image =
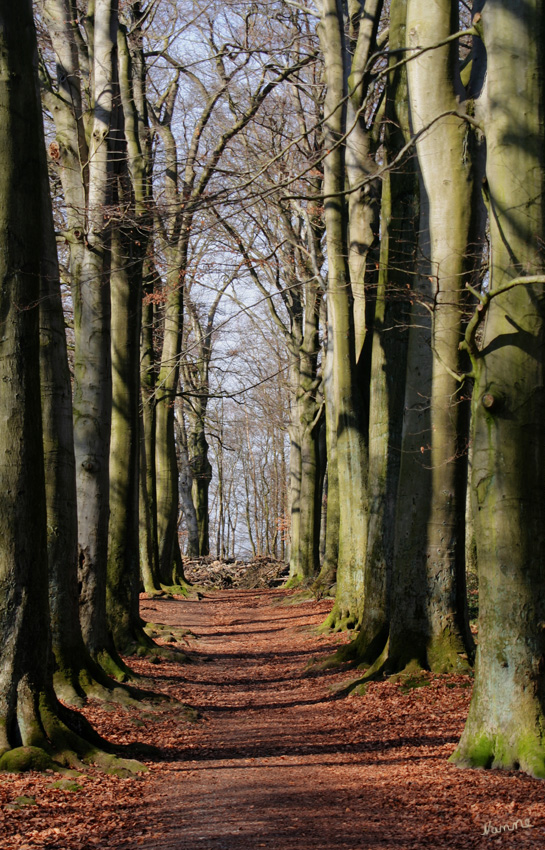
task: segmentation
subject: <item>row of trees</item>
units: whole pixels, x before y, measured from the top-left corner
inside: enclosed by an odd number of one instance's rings
[[[475,687],[467,725],[453,760],[461,765],[517,767],[544,777],[542,637],[543,575],[541,566],[543,406],[543,55],[540,40],[544,18],[543,3],[474,3],[472,8],[445,0],[431,4],[416,0],[345,4],[327,0],[320,5],[318,30],[325,62],[324,143],[324,217],[326,228],[329,383],[324,388],[335,452],[338,493],[338,543],[335,605],[327,626],[354,625],[358,635],[336,660],[354,660],[368,668],[365,678],[419,666],[439,672],[467,669],[475,650],[468,624],[464,576],[466,543],[474,536],[480,581],[480,614]],[[466,514],[467,446],[472,433],[471,511]]]
[[[215,544],[220,554],[231,555],[240,522],[255,553],[281,550],[289,490],[291,584],[309,582],[317,593],[335,591],[335,605],[324,628],[354,628],[355,638],[335,659],[365,665],[367,678],[420,665],[438,672],[469,669],[474,653],[465,593],[466,552],[475,550],[480,579],[480,616],[475,689],[468,722],[455,758],[461,764],[517,767],[543,777],[543,583],[540,564],[543,494],[542,280],[543,78],[543,4],[536,0],[463,3],[415,0],[322,0],[315,8],[285,0],[262,7],[246,4],[42,0],[34,12],[40,40],[37,66],[50,141],[46,163],[32,64],[35,53],[31,4],[2,12],[3,183],[1,189],[5,242],[2,300],[5,322],[2,395],[7,421],[3,468],[6,544],[2,554],[5,681],[0,697],[5,760],[20,743],[70,758],[91,753],[73,734],[75,719],[58,704],[50,682],[55,658],[55,691],[70,703],[92,695],[136,696],[113,682],[133,675],[118,653],[156,652],[138,616],[138,587],[184,586],[178,507],[183,510],[188,555],[209,554],[210,483],[215,462]],[[244,388],[260,386],[272,375],[287,377],[286,388],[273,383],[262,415],[225,416]],[[66,284],[74,319],[70,376],[60,283]],[[252,324],[235,346],[223,330],[241,310]],[[19,648],[29,621],[39,631],[40,658]],[[238,384],[233,372],[244,350],[254,362]],[[248,340],[262,336],[270,346],[263,365]],[[276,338],[272,346],[263,312],[248,312],[256,300],[266,309]],[[47,167],[58,205],[53,227]],[[289,397],[289,422],[273,412]],[[469,444],[471,448],[471,510],[467,510]],[[242,440],[224,427],[236,417]],[[17,125],[22,104],[31,132]],[[24,30],[27,52],[14,56]],[[37,535],[25,535],[31,513]],[[287,471],[284,428],[291,444]]]
[[[207,548],[207,447],[204,435],[209,350],[215,311],[227,281],[223,281],[202,323],[202,305],[192,304],[189,280],[200,262],[210,198],[226,192],[226,181],[217,182],[218,167],[231,140],[251,122],[270,93],[314,57],[296,55],[266,62],[260,48],[268,37],[257,11],[235,4],[215,17],[209,7],[182,9],[173,4],[45,0],[33,9],[29,1],[16,10],[2,4],[2,239],[2,292],[5,436],[2,452],[3,516],[2,569],[2,766],[48,765],[48,755],[67,763],[103,758],[107,745],[56,699],[78,704],[88,696],[129,700],[141,696],[134,687],[119,685],[135,677],[119,653],[161,652],[144,633],[138,611],[140,575],[147,589],[184,586],[178,535],[178,452],[184,453],[184,432],[193,481],[191,498],[199,552]],[[175,437],[180,388],[184,295],[194,337],[202,353],[193,376],[185,369],[187,424],[179,418],[180,438]],[[68,356],[62,300],[67,288],[73,320],[73,353]],[[39,79],[49,141],[47,162],[37,84]],[[180,28],[194,51],[179,61]],[[52,217],[48,172],[58,205]]]

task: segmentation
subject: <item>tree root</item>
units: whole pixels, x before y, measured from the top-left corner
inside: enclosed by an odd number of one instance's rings
[[[330,613],[324,622],[317,628],[318,634],[327,632],[336,633],[347,630],[352,630],[358,627],[358,616],[343,609],[336,603]]]
[[[524,732],[524,727],[521,723],[519,728],[511,734],[507,732],[497,732],[493,735],[482,732],[471,737],[464,734],[458,748],[448,760],[460,768],[520,770],[535,778],[545,779],[545,742],[543,733],[536,729],[532,732]]]
[[[119,775],[126,776],[147,770],[146,766],[134,759],[125,759],[117,756],[111,744],[100,737],[84,717],[59,703],[53,693],[45,691],[36,696],[26,680],[21,680],[17,692],[17,720],[14,747],[7,740],[0,751],[0,771],[17,772],[32,770],[53,770],[61,772],[67,769],[82,769],[85,764],[93,764],[105,771]]]
[[[458,642],[453,640],[449,632],[445,631],[442,636],[426,644],[419,638],[413,639],[408,635],[404,646],[399,648],[397,652],[392,652],[390,639],[386,641],[382,650],[371,663],[364,661],[358,664],[359,669],[365,668],[365,674],[359,678],[351,680],[341,685],[338,691],[345,694],[353,693],[364,694],[367,684],[371,681],[379,681],[387,679],[393,682],[400,681],[429,672],[437,674],[446,673],[469,673],[471,669],[470,661]],[[349,662],[352,651],[354,664],[358,658],[358,638],[349,645],[345,656]],[[372,644],[368,644],[364,657],[369,658]],[[331,658],[336,659],[337,653]],[[375,640],[375,646],[380,645]],[[333,662],[330,666],[336,666]]]

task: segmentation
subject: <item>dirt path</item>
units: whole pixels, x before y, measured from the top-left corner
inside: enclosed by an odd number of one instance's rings
[[[434,679],[429,686],[407,691],[394,684],[373,684],[364,698],[336,699],[330,686],[346,679],[346,673],[305,674],[305,666],[312,657],[327,655],[342,638],[319,638],[308,628],[322,621],[330,603],[281,604],[286,591],[225,591],[194,602],[144,607],[144,614],[152,620],[157,606],[163,622],[187,625],[197,636],[197,654],[210,660],[184,669],[183,697],[202,713],[202,721],[191,728],[185,747],[171,764],[164,764],[139,815],[147,822],[151,811],[156,812],[154,837],[141,839],[144,849],[228,850],[265,847],[280,850],[422,847],[489,847],[489,837],[481,835],[488,820],[496,827],[529,817],[533,827],[494,840],[502,843],[516,840],[516,846],[543,846],[545,815],[542,784],[522,776],[459,770],[446,763],[462,728],[469,698],[468,679]]]
[[[270,604],[282,600],[283,592],[237,591],[205,598],[198,605],[183,603],[184,623],[199,636],[197,647],[210,661],[186,670],[188,682],[187,698],[202,714],[204,723],[195,727],[196,739],[189,761],[173,765],[158,790],[156,801],[170,799],[167,823],[162,824],[161,841],[148,847],[204,848],[305,847],[320,846],[324,825],[337,817],[350,770],[343,753],[347,744],[325,680],[300,675],[321,642],[307,632],[309,622],[319,623],[326,611],[323,605],[280,606]],[[345,849],[359,846],[358,835],[346,802],[335,830],[341,833],[331,846]]]
[[[278,850],[387,850],[397,848],[483,848],[493,846],[542,848],[545,844],[545,784],[514,772],[461,771],[447,763],[463,727],[470,695],[470,677],[427,677],[409,687],[387,682],[370,684],[365,697],[337,698],[330,686],[346,681],[347,672],[305,673],[309,659],[327,655],[346,637],[318,637],[312,629],[326,617],[331,602],[298,602],[298,595],[282,590],[260,591],[231,590],[207,594],[201,601],[142,600],[142,614],[150,621],[188,628],[195,634],[183,646],[196,661],[189,664],[130,659],[131,664],[153,680],[153,686],[194,707],[201,717],[190,723],[183,707],[125,709],[101,703],[89,704],[84,713],[106,737],[121,744],[137,740],[160,746],[162,755],[149,763],[149,772],[137,778],[119,778],[91,770],[75,779],[74,788],[47,775],[0,776],[0,850],[139,850],[253,850],[263,847]],[[501,835],[484,834],[486,823],[497,829],[519,822],[515,830]],[[18,807],[20,795],[28,795],[35,802]]]

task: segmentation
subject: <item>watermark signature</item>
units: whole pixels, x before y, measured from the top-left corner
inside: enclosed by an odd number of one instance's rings
[[[524,819],[525,820],[519,819],[511,824],[504,824],[497,827],[492,825],[490,821],[485,824],[482,835],[495,835],[507,832],[513,832],[521,828],[523,829],[532,828],[529,817]]]

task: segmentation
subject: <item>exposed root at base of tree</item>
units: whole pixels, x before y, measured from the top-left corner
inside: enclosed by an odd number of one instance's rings
[[[319,574],[315,579],[311,587],[312,591],[317,601],[318,600],[329,597],[334,596],[336,579],[336,566],[329,566],[324,564]]]
[[[365,669],[365,675],[351,680],[338,687],[337,692],[344,694],[354,693],[364,694],[368,683],[372,681],[388,680],[394,682],[400,681],[400,677],[407,676],[411,677],[423,673],[441,674],[445,673],[460,674],[471,672],[471,665],[467,655],[458,641],[454,639],[449,631],[445,630],[443,635],[428,643],[407,636],[406,644],[396,652],[391,652],[391,642],[387,640],[382,651],[378,655],[372,664],[364,662],[357,666]],[[350,649],[344,647],[324,663],[323,669],[339,666],[342,662],[336,657],[346,655],[350,661]],[[358,642],[357,637],[354,641],[354,662],[357,658],[356,646]]]
[[[189,658],[181,649],[168,647],[158,644],[154,641],[153,637],[158,635],[153,635],[145,621],[142,621],[142,626],[133,629],[128,633],[124,635],[124,640],[116,639],[116,645],[120,653],[126,656],[131,656],[155,658],[176,662],[182,664],[189,662]],[[174,642],[178,639],[174,638]]]
[[[312,664],[312,669],[323,671],[343,667],[347,669],[355,667],[368,667],[374,663],[377,658],[381,656],[388,639],[388,625],[378,630],[362,627],[350,642],[339,647],[336,652],[318,663]]]
[[[329,632],[336,633],[349,630],[353,630],[357,628],[359,620],[357,615],[343,609],[335,602],[332,610],[324,622],[318,627],[317,632],[321,634]]]
[[[46,691],[35,694],[28,681],[22,679],[17,690],[17,705],[12,708],[17,718],[16,727],[12,731],[13,741],[6,740],[0,752],[0,772],[18,772],[32,770],[52,770],[61,772],[65,769],[82,769],[85,764],[92,764],[107,772],[125,776],[147,770],[146,766],[134,759],[121,758],[115,754],[114,747],[98,735],[85,718],[60,703],[53,694]]]
[[[181,596],[186,598],[196,591],[193,585],[184,580],[179,582],[175,582],[170,585],[160,584],[160,591],[168,597]]]
[[[54,687],[57,697],[67,704],[78,708],[82,707],[89,698],[107,702],[115,702],[125,706],[138,705],[144,698],[149,701],[155,701],[161,699],[159,695],[120,683],[110,678],[96,663],[89,659],[89,663],[85,664],[65,666],[54,674]]]
[[[479,734],[472,738],[464,734],[459,746],[449,759],[451,763],[461,768],[520,770],[537,779],[545,780],[545,742],[543,733],[536,730],[532,733],[524,733],[522,723],[520,730],[512,735],[499,732],[495,735]]]

